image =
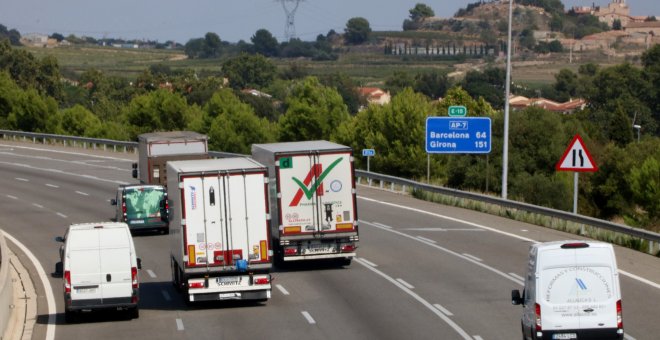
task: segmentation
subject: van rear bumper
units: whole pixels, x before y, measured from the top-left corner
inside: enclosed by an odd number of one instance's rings
[[[577,335],[577,340],[590,339],[599,340],[616,339],[618,340],[623,339],[623,334],[617,334],[617,328],[605,328],[603,329],[588,329],[570,330],[552,331],[544,330],[542,338],[544,340],[554,340],[561,339],[556,335],[563,334],[573,334]]]

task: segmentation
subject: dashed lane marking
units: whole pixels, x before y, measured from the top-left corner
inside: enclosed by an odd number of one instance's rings
[[[283,295],[290,295],[290,294],[282,285],[278,284],[275,286],[280,290]]]
[[[414,287],[413,285],[407,282],[400,278],[398,278],[395,280],[407,288],[412,290]]]
[[[307,311],[302,311],[301,313],[305,318],[308,322],[310,324],[316,324],[315,320],[312,317]]]

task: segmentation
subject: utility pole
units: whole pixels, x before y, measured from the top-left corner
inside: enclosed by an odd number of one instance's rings
[[[295,14],[299,6],[300,2],[305,0],[275,0],[281,3],[286,15],[285,38],[287,42],[296,37],[295,26]],[[292,8],[287,7],[287,3],[293,3]]]
[[[505,90],[504,126],[502,170],[502,198],[507,200],[508,167],[508,156],[509,122],[509,103],[510,91],[511,69],[511,59],[512,37],[512,8],[513,0],[509,0],[509,9],[508,32],[507,54]]]

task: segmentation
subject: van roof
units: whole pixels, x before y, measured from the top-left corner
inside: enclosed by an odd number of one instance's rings
[[[555,241],[533,244],[532,247],[542,250],[556,249],[566,248],[612,248],[611,244],[603,242],[583,240],[564,240],[562,241]],[[588,245],[585,247],[581,247],[580,244]]]
[[[73,224],[69,226],[70,231],[71,230],[83,230],[92,229],[96,227],[111,228],[124,228],[128,229],[128,227],[126,223],[120,222],[91,222],[89,223],[83,223]]]

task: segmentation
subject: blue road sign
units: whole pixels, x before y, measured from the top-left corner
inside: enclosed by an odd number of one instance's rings
[[[487,117],[428,117],[426,123],[426,149],[427,153],[490,153],[491,149],[491,119]]]
[[[375,156],[375,149],[362,149],[362,156],[369,157]]]

